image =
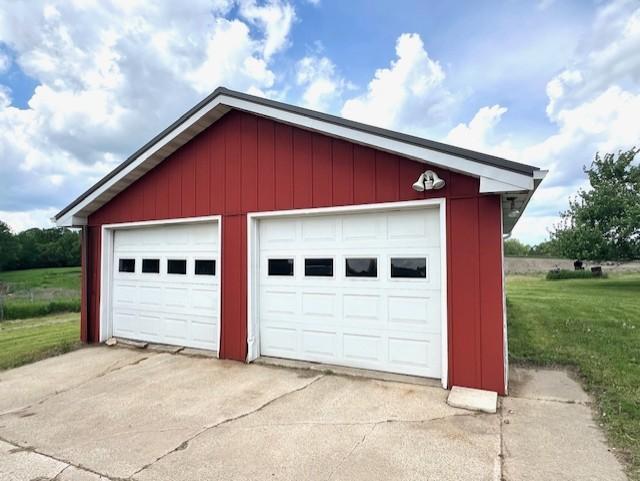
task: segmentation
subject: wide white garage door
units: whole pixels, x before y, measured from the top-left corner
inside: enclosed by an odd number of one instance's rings
[[[259,318],[261,355],[296,359],[439,378],[441,374],[440,226],[438,208],[392,211],[361,214],[330,215],[267,219],[259,220]]]
[[[218,350],[219,302],[219,264],[218,223],[208,222],[195,224],[179,224],[121,230],[114,232],[114,252],[112,304],[113,335],[124,338],[213,350]]]

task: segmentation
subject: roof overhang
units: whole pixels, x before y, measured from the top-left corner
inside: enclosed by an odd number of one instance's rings
[[[77,226],[86,225],[88,216],[97,210],[134,182],[231,110],[236,109],[316,132],[403,156],[418,161],[475,177],[480,179],[480,193],[499,193],[505,199],[510,196],[514,196],[523,203],[521,213],[546,172],[531,166],[476,152],[347,120],[342,118],[226,89],[219,88],[136,152],[65,208],[52,219],[59,226]],[[517,217],[505,217],[504,230],[507,234],[515,224]]]

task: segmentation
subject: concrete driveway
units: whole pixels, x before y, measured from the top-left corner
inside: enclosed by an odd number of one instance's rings
[[[256,365],[122,348],[93,347],[0,373],[0,480],[190,480],[361,480],[545,480],[554,479],[625,480],[621,466],[605,445],[602,434],[592,421],[589,400],[576,383],[561,372],[520,370],[513,373],[513,397],[505,398],[498,415],[480,414],[449,407],[446,403],[447,391],[435,386],[331,374],[318,371]]]

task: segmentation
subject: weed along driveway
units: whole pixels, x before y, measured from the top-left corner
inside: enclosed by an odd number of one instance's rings
[[[513,397],[503,399],[498,414],[483,414],[452,408],[445,403],[448,392],[434,385],[330,374],[326,372],[241,363],[144,350],[101,347],[87,348],[0,373],[0,480],[54,479],[58,481],[111,479],[158,480],[219,480],[303,479],[338,480],[405,479],[464,480],[581,479],[625,480],[619,463],[607,448],[602,435],[591,419],[589,401],[583,391],[562,372],[520,370],[516,374]]]

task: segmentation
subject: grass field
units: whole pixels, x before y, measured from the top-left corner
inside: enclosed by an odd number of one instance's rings
[[[80,308],[80,268],[75,266],[70,268],[57,268],[35,269],[0,272],[0,283],[8,288],[8,293],[4,301],[3,319],[17,319],[48,315],[59,312],[77,312]]]
[[[79,313],[67,313],[37,318],[7,321],[0,323],[0,370],[14,367],[39,360],[50,356],[67,352],[79,346]]]
[[[509,348],[512,361],[546,365],[565,365],[577,368],[585,387],[595,397],[597,414],[611,442],[627,461],[631,479],[640,481],[640,274],[612,276],[608,279],[582,279],[547,281],[542,277],[511,276],[507,280],[509,331]]]

